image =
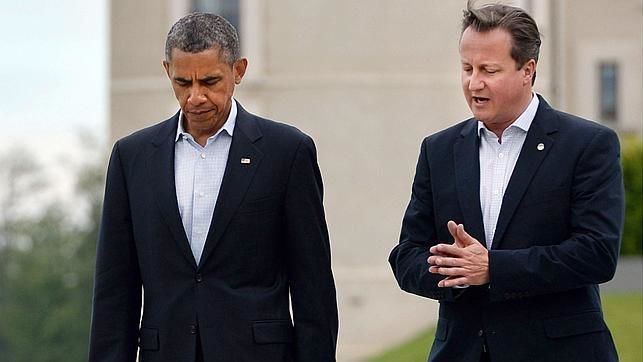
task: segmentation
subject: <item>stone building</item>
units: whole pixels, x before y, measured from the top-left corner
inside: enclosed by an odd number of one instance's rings
[[[341,319],[339,361],[349,361],[364,357],[410,337],[435,320],[437,304],[399,291],[387,262],[388,251],[397,243],[402,215],[410,194],[410,187],[422,137],[470,116],[460,88],[458,46],[460,17],[466,1],[416,0],[385,1],[381,0],[217,0],[111,0],[110,132],[112,141],[142,127],[169,117],[178,109],[162,67],[164,40],[171,23],[189,11],[202,10],[222,13],[238,27],[244,56],[249,57],[249,69],[235,96],[249,111],[297,126],[315,139],[325,185],[325,205],[330,229]],[[544,34],[536,88],[555,107],[604,123],[622,132],[641,133],[643,120],[642,53],[643,4],[641,0],[525,0],[512,2],[530,11]]]

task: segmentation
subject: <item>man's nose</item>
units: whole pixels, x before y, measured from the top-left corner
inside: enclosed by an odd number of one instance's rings
[[[471,91],[475,91],[480,90],[484,88],[484,83],[480,76],[479,77],[479,73],[474,71],[469,78],[468,89]]]
[[[199,105],[203,103],[207,100],[204,93],[199,86],[195,86],[191,87],[189,92],[188,102],[193,105]]]

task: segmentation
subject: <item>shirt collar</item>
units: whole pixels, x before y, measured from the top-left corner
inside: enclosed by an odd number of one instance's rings
[[[233,134],[236,122],[237,110],[237,106],[236,102],[234,98],[232,98],[231,110],[226,121],[219,131],[207,139],[211,139],[215,137],[223,131],[227,132],[231,137]],[[178,141],[182,134],[188,137],[193,138],[190,134],[184,130],[183,125],[183,113],[180,109],[179,115],[179,119],[175,138],[175,142]]]
[[[539,104],[539,99],[537,95],[532,92],[532,98],[527,108],[523,112],[509,127],[517,127],[527,133],[535,117]],[[483,122],[478,121],[478,135],[480,135],[482,129],[487,130]]]

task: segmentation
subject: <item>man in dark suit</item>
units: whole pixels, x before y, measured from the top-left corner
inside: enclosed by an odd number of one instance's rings
[[[392,251],[389,260],[400,287],[405,291],[440,301],[440,308],[435,338],[428,360],[438,362],[509,361],[618,361],[611,335],[603,319],[598,284],[610,280],[615,272],[623,220],[623,194],[618,139],[613,131],[596,123],[554,110],[532,90],[541,37],[534,20],[521,9],[500,5],[473,8],[470,1],[464,15],[460,47],[462,84],[465,97],[474,117],[426,138],[422,144],[410,201],[403,220],[400,242]]]
[[[312,139],[293,127],[260,118],[247,112],[232,98],[235,84],[239,84],[246,70],[247,60],[239,56],[238,36],[234,27],[224,19],[213,14],[193,13],[179,20],[171,29],[167,38],[164,65],[181,109],[170,119],[121,139],[114,146],[109,165],[97,255],[89,361],[134,361],[138,352],[140,361],[334,361],[338,324],[335,288],[331,270],[329,240],[322,201],[322,183]]]

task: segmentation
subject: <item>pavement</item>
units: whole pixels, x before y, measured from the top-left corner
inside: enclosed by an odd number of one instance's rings
[[[340,266],[334,268],[337,290],[340,319],[339,341],[337,358],[339,362],[359,362],[406,341],[437,322],[438,302],[409,294],[400,290],[388,265],[374,267],[356,267]],[[643,257],[622,257],[619,261],[616,274],[613,280],[600,286],[602,293],[635,292],[643,292]]]
[[[354,362],[363,361],[398,344],[405,342],[436,322],[437,318],[438,302],[401,291],[389,267],[386,263],[383,267],[334,267],[334,273],[337,289],[340,324],[337,360],[341,362]]]
[[[626,256],[619,259],[616,273],[613,279],[600,287],[602,293],[637,292],[643,292],[643,257],[639,256]]]

